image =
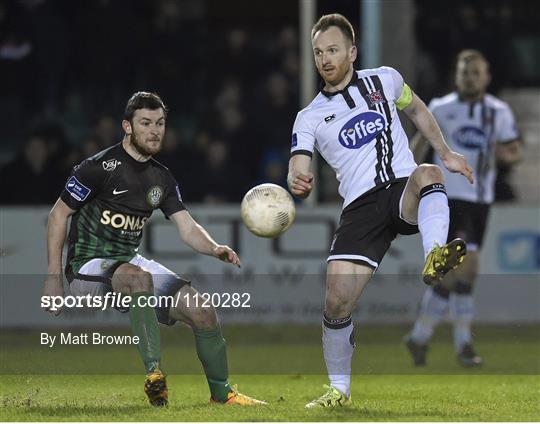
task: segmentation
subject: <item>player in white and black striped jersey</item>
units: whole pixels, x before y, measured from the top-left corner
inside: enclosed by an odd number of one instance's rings
[[[467,242],[468,255],[461,267],[449,273],[440,284],[428,289],[424,295],[419,314],[412,332],[407,339],[407,345],[413,356],[415,364],[421,366],[426,364],[427,344],[435,328],[449,309],[454,331],[454,345],[459,362],[465,366],[477,366],[482,364],[482,359],[473,349],[471,331],[474,309],[472,292],[478,271],[478,251],[481,247],[488,218],[490,205],[493,201],[497,160],[511,166],[522,158],[522,144],[513,114],[509,106],[494,96],[486,93],[490,78],[488,62],[480,52],[475,50],[464,50],[457,56],[456,81],[457,91],[431,101],[429,107],[439,124],[445,138],[452,149],[462,154],[473,167],[474,185],[464,184],[461,178],[445,171],[446,186],[450,209],[450,225],[448,238],[461,237]],[[427,147],[419,134],[413,141],[418,156],[423,156],[423,147]],[[439,158],[435,158],[435,163],[440,164]]]
[[[449,216],[447,199],[444,187],[444,176],[439,166],[431,165],[416,166],[397,113],[398,108],[403,110],[432,145],[449,171],[461,173],[472,182],[471,170],[463,156],[452,151],[447,145],[434,118],[424,103],[415,95],[396,70],[388,67],[358,71],[352,67],[357,54],[354,42],[354,30],[346,18],[338,14],[322,16],[312,29],[312,42],[316,65],[324,83],[322,90],[308,106],[298,113],[293,130],[288,180],[290,190],[296,197],[305,198],[310,194],[314,182],[310,167],[312,153],[316,149],[334,170],[339,181],[339,191],[344,200],[342,215],[328,257],[327,284],[323,325],[323,350],[331,385],[324,395],[310,403],[306,407],[341,406],[350,402],[350,376],[354,337],[351,314],[361,293],[397,234],[421,233],[425,253],[424,282],[431,284],[463,259],[465,244],[459,240],[446,244]]]

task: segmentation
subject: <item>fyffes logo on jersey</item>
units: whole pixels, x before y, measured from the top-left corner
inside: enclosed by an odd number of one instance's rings
[[[480,149],[487,145],[487,139],[486,135],[482,129],[475,127],[462,127],[454,132],[453,137],[454,141],[459,145],[467,149]]]
[[[386,125],[386,121],[383,115],[373,111],[370,111],[359,114],[347,122],[340,131],[338,137],[340,144],[346,148],[351,149],[357,149],[365,145],[375,139],[378,135],[382,133]]]
[[[163,191],[161,187],[159,186],[154,186],[148,191],[147,196],[147,200],[150,205],[155,208],[156,207],[160,204],[163,196]]]
[[[114,213],[109,210],[103,210],[100,222],[105,225],[111,225],[113,228],[133,231],[135,230],[139,231],[142,230],[148,218],[147,217],[133,216],[128,215],[120,213]]]

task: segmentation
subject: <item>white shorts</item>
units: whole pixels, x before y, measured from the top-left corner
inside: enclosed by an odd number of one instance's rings
[[[117,267],[126,262],[107,259],[96,258],[89,261],[82,266],[75,278],[70,284],[70,290],[73,296],[103,296],[108,292],[112,292],[111,279]],[[190,281],[185,280],[161,264],[153,260],[149,260],[138,254],[128,262],[139,267],[152,275],[154,291],[154,296],[173,296],[185,285],[190,285]],[[156,313],[159,322],[168,325],[173,325],[176,321],[169,318],[169,307],[155,307]],[[127,309],[117,309],[121,312],[127,312]]]

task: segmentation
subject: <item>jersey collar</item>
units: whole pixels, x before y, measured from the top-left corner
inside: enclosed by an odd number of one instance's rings
[[[121,154],[124,158],[130,165],[136,169],[144,169],[149,165],[152,160],[152,158],[151,157],[148,161],[142,162],[138,161],[131,156],[125,149],[122,142],[120,142],[119,145],[119,149],[121,153]]]
[[[473,104],[480,103],[484,102],[485,96],[485,94],[480,98],[478,100],[470,101],[465,99],[461,96],[459,92],[455,91],[457,92],[455,92],[459,102]]]
[[[353,73],[351,79],[347,85],[342,89],[338,91],[333,92],[329,92],[323,89],[325,84],[323,80],[323,82],[321,82],[320,89],[321,93],[328,98],[332,97],[339,94],[343,94],[343,92],[347,91],[350,85],[355,85],[358,80],[358,76],[357,71],[353,69]]]

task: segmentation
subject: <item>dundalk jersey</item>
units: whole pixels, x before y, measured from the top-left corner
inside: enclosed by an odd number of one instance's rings
[[[66,276],[70,282],[75,276],[82,265],[93,258],[101,258],[128,261],[134,257],[141,241],[143,227],[155,209],[159,208],[167,217],[177,212],[185,209],[177,183],[168,169],[152,158],[146,162],[139,162],[130,156],[120,143],[85,160],[74,168],[61,195],[61,199],[71,208],[77,211],[72,217],[68,239],[68,254],[66,268]]]
[[[416,167],[407,138],[397,114],[397,108],[402,109],[410,104],[412,97],[411,89],[404,83],[402,76],[394,69],[387,67],[355,71],[350,83],[342,90],[335,93],[320,92],[309,105],[298,113],[293,129],[291,148],[291,155],[304,154],[311,156],[315,148],[334,170],[339,183],[339,193],[344,199],[343,208],[368,191],[384,186],[397,179],[409,176]]]
[[[478,203],[491,204],[494,199],[494,186],[496,175],[495,147],[497,143],[507,143],[517,140],[519,136],[513,114],[508,105],[495,97],[488,94],[480,101],[472,103],[461,101],[455,92],[440,98],[433,99],[429,106],[441,129],[445,140],[451,149],[465,156],[466,160],[473,169],[474,182],[472,186],[462,175],[450,173],[442,164],[439,158],[435,158],[435,163],[440,165],[445,175],[448,198],[463,200]]]

